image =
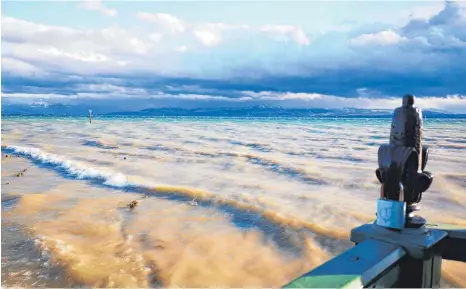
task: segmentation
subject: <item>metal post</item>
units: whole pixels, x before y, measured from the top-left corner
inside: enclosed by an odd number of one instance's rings
[[[432,249],[432,255],[426,259],[416,259],[408,255],[400,263],[400,273],[398,281],[395,287],[404,288],[440,288],[441,268],[442,259],[441,257],[439,247],[437,246]]]

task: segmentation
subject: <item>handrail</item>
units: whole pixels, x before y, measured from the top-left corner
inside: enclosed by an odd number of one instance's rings
[[[371,284],[380,279],[402,259],[406,255],[406,251],[400,247],[395,245],[375,240],[368,240],[339,255],[308,273],[300,277],[284,286],[286,288],[334,288],[357,287],[361,288]],[[389,285],[394,285],[395,280]]]
[[[283,286],[285,288],[337,288],[398,287],[411,287],[405,284],[418,284],[413,287],[437,287],[440,280],[441,264],[441,259],[466,262],[466,227],[448,224],[433,223],[435,224],[426,224],[425,240],[417,243],[399,231],[400,238],[394,241],[393,236],[381,234],[377,231],[370,231],[370,226],[379,226],[371,224],[366,224],[352,230],[352,240],[366,238],[355,246],[314,269]],[[423,253],[421,257],[417,256],[417,248]],[[427,244],[423,249],[419,244]]]
[[[445,232],[449,235],[442,241],[441,247],[442,245],[442,259],[455,261],[466,262],[466,226],[462,226],[450,224],[440,223],[435,223],[431,224],[426,224],[426,227],[432,230],[440,230]]]

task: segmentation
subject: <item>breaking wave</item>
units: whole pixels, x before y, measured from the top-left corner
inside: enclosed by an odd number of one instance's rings
[[[238,200],[223,198],[214,194],[201,190],[190,188],[176,186],[158,185],[145,182],[131,182],[128,176],[120,173],[93,168],[74,160],[70,160],[62,156],[42,151],[42,149],[10,145],[6,146],[2,145],[2,150],[12,153],[24,156],[34,161],[51,165],[56,169],[62,170],[65,175],[78,179],[93,181],[106,186],[135,191],[148,194],[173,195],[180,197],[187,197],[190,199],[196,199],[200,204],[218,207],[227,206],[259,215],[263,219],[278,225],[285,225],[295,229],[306,229],[318,235],[336,239],[347,239],[350,233],[345,230],[340,230],[335,228],[327,229],[305,220],[293,218],[274,211],[269,209],[260,208],[254,205],[249,204],[246,200]]]
[[[78,179],[90,179],[101,180],[106,185],[117,187],[123,187],[128,185],[127,178],[125,175],[119,173],[107,172],[90,167],[80,162],[69,160],[62,156],[45,152],[37,148],[17,146],[2,146],[2,148],[8,151],[26,156],[42,163],[54,165],[66,171],[67,174]]]

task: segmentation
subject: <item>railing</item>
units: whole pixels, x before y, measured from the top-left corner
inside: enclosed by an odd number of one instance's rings
[[[351,230],[351,241],[357,245],[304,275],[284,286],[286,288],[341,288],[345,287],[358,288],[378,288],[382,287],[415,288],[440,288],[441,265],[442,259],[466,262],[466,227],[444,224],[428,224],[421,228],[396,231],[383,228],[375,224],[366,224]]]

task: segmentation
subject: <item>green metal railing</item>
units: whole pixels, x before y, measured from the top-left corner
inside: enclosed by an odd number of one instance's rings
[[[358,288],[395,287],[436,288],[440,286],[441,263],[442,259],[466,262],[466,227],[457,226],[448,224],[428,224],[424,228],[403,230],[399,232],[384,229],[374,224],[366,224],[351,230],[351,241],[357,245],[284,286],[286,288],[341,288],[345,287]]]

